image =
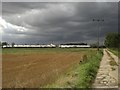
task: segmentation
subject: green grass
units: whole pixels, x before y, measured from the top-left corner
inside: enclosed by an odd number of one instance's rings
[[[109,48],[109,52],[110,51],[114,54],[120,58],[120,48]]]
[[[63,77],[61,78],[56,82],[50,85],[45,86],[45,88],[54,88],[54,87],[58,88],[62,87],[66,88],[70,87],[75,88],[89,88],[91,87],[93,82],[95,79],[97,72],[98,71],[100,62],[103,55],[103,54],[102,50],[97,53],[96,51],[92,52],[88,50],[87,56],[85,55],[84,57],[83,55],[84,61],[79,64],[78,64],[72,67],[74,68],[70,70],[72,71],[67,72],[65,76],[61,76]]]
[[[83,88],[87,88],[91,87],[91,85],[95,78],[98,70],[99,69],[99,65],[103,54],[102,55],[102,51],[100,51],[100,52],[91,57],[86,60],[86,62],[85,62],[78,67],[79,76],[78,77],[79,79],[77,83],[76,87]]]
[[[82,52],[80,51],[84,52],[93,51],[93,49],[91,48],[4,48],[3,50],[2,48],[2,53],[5,54],[25,54],[29,53],[27,54],[32,53],[48,53],[55,52],[53,53],[66,52]]]
[[[116,61],[114,59],[106,49],[106,51],[107,53],[110,58],[109,64],[112,66],[113,66],[117,65]]]

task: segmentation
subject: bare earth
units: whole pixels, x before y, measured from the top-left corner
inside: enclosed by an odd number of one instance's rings
[[[93,88],[118,88],[118,57],[113,54],[106,49],[104,49],[104,55],[100,64],[100,68],[99,69],[94,83],[93,84]],[[116,61],[116,65],[111,65],[110,62],[112,59],[115,63]]]
[[[3,88],[7,88],[11,87],[16,88],[21,88],[26,87],[33,88],[37,87],[38,88],[45,85],[55,81],[60,75],[61,73],[65,73],[68,68],[69,68],[73,65],[77,63],[79,63],[80,59],[82,56],[82,54],[74,52],[73,53],[69,52],[64,52],[60,53],[43,53],[27,54],[23,55],[15,54],[17,55],[7,54],[3,55],[3,64],[2,62],[3,70],[3,79],[2,84]]]

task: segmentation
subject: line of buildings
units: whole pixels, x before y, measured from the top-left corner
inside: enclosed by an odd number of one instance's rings
[[[45,45],[4,45],[3,48],[7,48],[5,47],[10,48],[12,47],[17,48],[57,48],[55,47],[64,48],[76,48],[74,47],[79,48],[89,48],[91,46],[86,44],[85,45],[81,45],[77,44],[77,45],[72,44],[72,45],[63,44],[57,45],[51,44],[47,44]]]

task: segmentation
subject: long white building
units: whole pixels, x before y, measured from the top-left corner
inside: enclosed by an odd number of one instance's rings
[[[59,45],[60,48],[71,48],[75,47],[80,48],[89,48],[91,46],[89,45]]]
[[[31,48],[29,47],[33,48],[36,47],[36,48],[40,48],[44,47],[42,48],[48,47],[52,47],[50,48],[55,47],[56,47],[56,45],[50,44],[51,45],[47,44],[49,45],[14,45],[14,47],[19,48],[28,48],[26,47]],[[10,47],[12,47],[12,45],[7,45],[3,46],[3,48]]]
[[[53,44],[50,44],[46,45],[14,45],[15,48],[28,48],[26,47],[31,48],[53,48],[57,47],[62,48],[75,48],[73,47],[80,48],[89,48],[91,46],[89,45],[59,45],[57,46]],[[4,45],[3,48],[9,47],[8,48],[13,46],[11,45]]]

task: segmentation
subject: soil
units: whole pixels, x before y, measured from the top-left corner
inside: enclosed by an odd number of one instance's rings
[[[2,71],[3,75],[2,80],[2,87],[5,88],[11,88],[9,87],[16,88],[38,88],[47,84],[49,84],[53,82],[58,78],[59,78],[61,74],[65,73],[71,66],[76,64],[79,63],[80,59],[81,58],[83,54],[81,53],[82,54],[75,52],[64,52],[59,53],[45,53],[23,54],[3,54],[2,56],[3,60],[2,65]]]

